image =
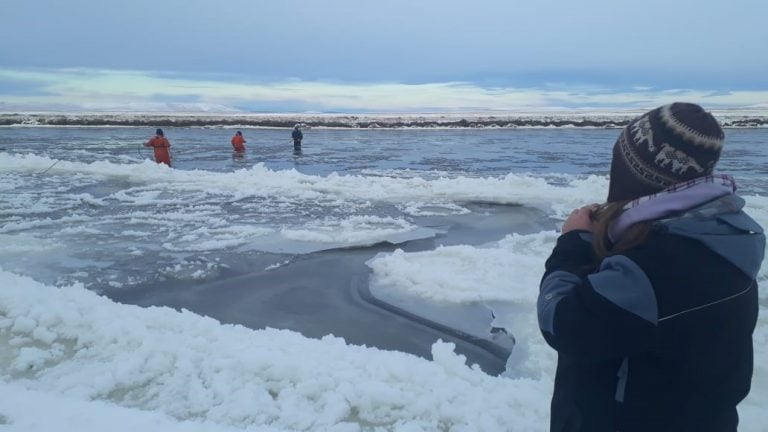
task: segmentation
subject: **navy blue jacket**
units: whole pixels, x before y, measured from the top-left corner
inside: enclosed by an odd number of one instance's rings
[[[301,141],[303,138],[303,133],[298,129],[294,129],[292,132],[292,137],[294,141]]]
[[[713,203],[678,217],[655,222],[645,242],[620,254],[607,257],[596,266],[589,232],[574,231],[561,235],[546,265],[537,306],[541,331],[548,344],[558,351],[558,363],[551,409],[551,431],[735,431],[738,423],[736,406],[749,392],[753,366],[752,334],[757,320],[758,302],[756,277],[766,249],[762,227],[740,210],[744,200],[732,194],[716,201],[729,200],[736,211],[715,214]]]

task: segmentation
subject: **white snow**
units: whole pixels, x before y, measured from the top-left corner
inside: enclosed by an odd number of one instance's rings
[[[271,329],[255,330],[229,325],[187,311],[119,305],[76,285],[57,288],[0,269],[0,424],[4,430],[32,432],[54,430],[126,430],[140,428],[148,431],[229,430],[280,431],[320,430],[339,431],[547,431],[548,409],[556,357],[539,336],[535,316],[536,283],[556,236],[553,231],[513,236],[483,247],[456,246],[409,254],[398,252],[371,261],[379,286],[445,302],[489,301],[510,304],[517,312],[515,316],[501,317],[516,336],[520,351],[505,377],[492,377],[464,364],[466,359],[454,353],[450,344],[435,341],[432,362],[407,354],[351,345],[331,335],[317,341],[292,332]],[[768,395],[768,296],[762,288],[760,316],[755,334],[755,370],[751,395],[739,406],[742,431],[768,431],[764,418]],[[763,225],[768,224],[768,197],[747,197],[748,211]],[[758,278],[763,287],[768,283],[768,271],[764,267]]]
[[[55,288],[0,270],[0,377],[3,383],[0,395],[17,395],[28,403],[0,404],[0,416],[8,431],[42,431],[54,423],[64,430],[88,424],[81,412],[87,411],[93,425],[106,424],[116,414],[124,424],[151,430],[193,430],[205,423],[206,430],[387,430],[545,430],[551,381],[549,371],[540,378],[494,378],[464,364],[464,358],[453,353],[451,344],[435,342],[432,362],[411,355],[345,344],[343,340],[330,335],[316,341],[292,332],[271,329],[255,331],[239,326],[223,325],[210,318],[164,308],[143,308],[116,304],[79,286]],[[43,402],[46,420],[35,420]]]
[[[534,314],[538,282],[557,235],[552,230],[526,235],[511,235],[498,242],[477,247],[462,245],[440,247],[432,251],[381,255],[370,261],[376,289],[445,304],[485,304],[510,312],[497,317],[498,323],[512,330],[518,342],[506,376],[492,377],[471,366],[446,343],[435,341],[432,362],[407,354],[351,345],[330,334],[319,341],[283,329],[254,330],[222,323],[190,312],[161,308],[143,308],[115,303],[78,285],[50,286],[0,267],[0,430],[16,432],[71,431],[339,431],[547,431],[555,354],[541,339]],[[101,198],[79,193],[35,197],[36,209],[45,213],[72,208],[84,199],[96,206],[125,206],[126,212],[98,218],[75,214],[57,219],[35,219],[26,194],[15,195],[3,208],[11,214],[25,214],[0,227],[0,257],[2,263],[49,254],[55,258],[70,238],[108,232],[109,224],[124,226],[113,235],[136,237],[157,235],[166,251],[188,251],[251,247],[274,235],[286,240],[364,244],[417,233],[417,227],[404,219],[362,216],[370,201],[390,204],[412,215],[464,213],[463,202],[513,203],[540,208],[553,217],[563,218],[574,206],[603,199],[607,184],[605,177],[563,177],[558,187],[539,177],[522,175],[477,178],[440,176],[431,179],[342,175],[314,176],[292,171],[272,171],[261,165],[230,173],[170,170],[150,162],[132,165],[59,161],[48,173],[85,184],[96,179],[125,182],[130,187]],[[739,407],[742,432],[768,431],[764,418],[768,397],[768,270],[765,266],[759,274],[761,311],[755,334],[755,369],[751,394]],[[212,202],[235,202],[242,197],[262,197],[269,211],[290,211],[292,204],[310,202],[334,210],[336,216],[316,221],[309,231],[296,226],[260,227],[257,221],[229,220]],[[0,169],[10,172],[32,173],[47,169],[55,160],[40,156],[0,154]],[[217,263],[184,261],[164,270],[191,280],[217,269]],[[747,210],[762,226],[768,226],[768,197],[747,196]],[[154,207],[161,207],[164,220],[148,228],[145,221],[156,216]],[[52,233],[42,238],[27,235],[24,231],[32,227]],[[125,253],[140,257],[145,251],[128,247]]]

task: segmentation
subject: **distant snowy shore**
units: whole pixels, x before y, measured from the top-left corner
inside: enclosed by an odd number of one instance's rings
[[[347,128],[525,128],[570,127],[613,128],[623,127],[633,118],[641,114],[645,110],[597,111],[575,111],[503,112],[483,113],[418,113],[384,114],[288,113],[227,113],[223,114],[193,113],[64,113],[57,112],[43,113],[0,113],[0,126],[129,126],[152,127],[242,127],[289,128],[299,123],[307,127]],[[725,127],[744,128],[768,127],[768,109],[731,109],[711,111]]]

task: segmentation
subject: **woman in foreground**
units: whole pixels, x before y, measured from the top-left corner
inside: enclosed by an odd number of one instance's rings
[[[542,278],[538,303],[539,326],[548,344],[559,352],[551,417],[551,431],[735,431],[738,423],[737,405],[749,393],[753,364],[752,334],[757,319],[758,303],[756,278],[766,247],[762,228],[742,210],[745,201],[735,194],[736,186],[733,177],[712,173],[724,143],[724,133],[715,119],[696,104],[676,103],[659,107],[630,122],[614,145],[607,203],[576,208],[566,220]]]

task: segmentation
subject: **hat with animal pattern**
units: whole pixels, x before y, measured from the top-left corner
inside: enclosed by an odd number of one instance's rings
[[[608,202],[631,200],[658,192],[674,184],[711,174],[719,158],[725,139],[723,130],[715,118],[701,107],[695,104],[678,102],[659,107],[631,121],[623,130],[614,146],[611,166]]]

